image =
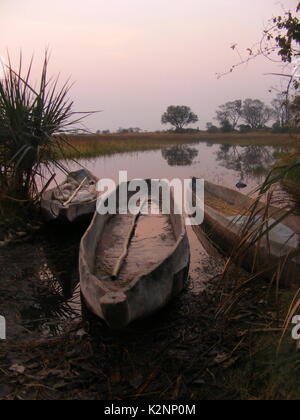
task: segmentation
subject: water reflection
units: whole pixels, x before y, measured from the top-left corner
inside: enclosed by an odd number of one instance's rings
[[[46,226],[41,233],[40,241],[42,245],[39,254],[41,262],[38,274],[41,282],[41,285],[38,290],[30,307],[22,311],[22,319],[27,319],[27,328],[31,328],[38,329],[43,336],[54,336],[60,334],[66,326],[66,321],[74,319],[80,316],[81,309],[80,304],[80,295],[78,261],[78,257],[80,240],[88,224],[76,225],[72,226],[68,225],[65,226],[53,223]]]
[[[253,178],[261,181],[275,163],[276,161],[276,152],[279,152],[278,148],[258,146],[245,146],[245,147],[230,145],[220,145],[219,149],[216,153],[216,159],[222,167],[237,172],[240,178],[238,184],[242,185],[246,179]]]
[[[162,152],[162,156],[167,162],[169,166],[191,166],[194,162],[199,153],[199,151],[195,148],[183,145],[184,146],[177,146],[169,148],[163,149]]]

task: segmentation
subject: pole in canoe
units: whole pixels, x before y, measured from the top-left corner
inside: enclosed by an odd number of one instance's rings
[[[140,216],[145,203],[149,200],[145,199],[142,203],[140,207],[139,211],[134,217],[130,227],[128,235],[127,234],[126,240],[124,245],[124,249],[122,254],[119,258],[115,267],[112,274],[111,279],[115,281],[116,280],[118,276],[122,266],[127,257],[129,250],[130,243],[135,233],[136,228],[138,220]]]
[[[84,184],[87,179],[87,177],[85,177],[83,181],[82,181],[78,187],[72,195],[63,205],[65,207],[71,203],[77,195],[80,190]]]

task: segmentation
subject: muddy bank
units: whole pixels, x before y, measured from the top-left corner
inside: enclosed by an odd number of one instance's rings
[[[49,313],[45,311],[45,302],[37,301],[35,297],[43,295],[48,299],[47,289],[51,283],[47,282],[39,288],[33,282],[34,271],[38,274],[37,266],[31,267],[25,252],[30,252],[30,245],[24,245],[19,250],[24,258],[14,276],[26,276],[28,284],[23,290],[22,283],[8,294],[6,303],[1,301],[1,311],[8,317],[9,340],[0,345],[0,366],[2,373],[0,380],[0,398],[5,399],[89,399],[160,398],[164,399],[181,398],[188,399],[196,397],[197,388],[205,383],[204,379],[208,352],[212,363],[221,350],[218,344],[220,340],[219,334],[211,328],[209,334],[209,345],[207,338],[207,320],[212,315],[200,297],[187,290],[174,302],[154,317],[144,322],[133,325],[123,333],[113,333],[97,320],[84,312],[84,321],[73,312],[64,317],[61,313]],[[52,300],[52,304],[64,298],[61,289]],[[32,307],[36,308],[36,312],[32,314]],[[11,258],[18,256],[11,254]]]
[[[7,321],[7,341],[0,343],[0,367],[3,373],[0,378],[0,398],[5,399],[67,399],[80,398],[87,399],[118,398],[146,396],[158,398],[191,398],[195,395],[189,385],[199,380],[198,364],[201,354],[207,352],[202,335],[207,333],[204,325],[209,314],[200,294],[194,290],[190,283],[179,298],[154,317],[132,326],[123,333],[113,333],[97,319],[91,316],[84,307],[82,314],[78,272],[78,251],[80,239],[87,225],[65,227],[56,225],[49,225],[35,235],[29,242],[11,245],[1,249],[0,260],[2,269],[0,281],[0,314],[5,316]],[[218,340],[210,331],[212,348]],[[194,278],[198,275],[195,263],[192,271]],[[189,376],[189,380],[184,379],[185,374]],[[195,254],[193,261],[200,257]]]
[[[8,328],[8,341],[0,343],[0,399],[40,399],[44,400],[103,399],[242,399],[248,393],[253,398],[259,398],[268,376],[249,355],[255,353],[254,348],[258,338],[255,330],[274,327],[278,328],[281,321],[276,315],[273,302],[267,302],[265,296],[270,289],[263,283],[255,283],[253,287],[245,286],[240,289],[234,307],[230,307],[232,290],[222,291],[220,276],[212,275],[215,261],[207,257],[202,259],[202,266],[194,267],[191,272],[194,279],[198,278],[198,285],[190,282],[185,291],[172,303],[152,318],[132,325],[122,333],[111,332],[103,323],[89,314],[84,307],[81,315],[80,296],[77,265],[79,240],[83,232],[78,227],[69,229],[56,228],[49,226],[39,233],[29,242],[1,249],[0,258],[2,270],[0,281],[0,314],[7,316]],[[229,273],[229,279],[238,278],[242,285],[245,273],[234,270]],[[251,368],[245,377],[244,370],[250,363]],[[199,258],[198,250],[193,247],[195,258]],[[203,277],[209,280],[204,288]],[[227,303],[220,306],[223,298]]]
[[[81,302],[79,282],[78,257],[80,241],[88,225],[88,221],[75,225],[66,225],[55,223],[46,225],[29,240],[9,245],[0,249],[0,262],[1,266],[0,285],[0,313],[7,319],[7,338],[8,342],[27,340],[40,336],[45,337],[59,334],[64,324],[68,325],[73,320],[82,321]],[[201,293],[207,286],[211,279],[222,272],[224,259],[210,258],[203,249],[192,229],[188,227],[188,234],[191,247],[191,261],[189,281],[187,286],[188,294],[187,299],[192,295]]]

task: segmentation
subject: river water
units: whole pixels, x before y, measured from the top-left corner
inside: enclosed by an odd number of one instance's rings
[[[244,193],[249,192],[259,184],[270,167],[275,163],[277,154],[285,150],[281,147],[248,146],[244,147],[225,145],[218,145],[201,143],[188,145],[171,147],[161,150],[118,154],[86,160],[84,159],[78,162],[100,178],[109,178],[118,181],[120,171],[128,171],[128,179],[139,178],[163,178],[172,179],[177,178],[186,179],[192,176],[205,179],[232,188],[240,181],[248,185]],[[70,169],[78,169],[80,165],[69,162],[65,162]],[[63,179],[62,175],[58,175],[57,182]]]

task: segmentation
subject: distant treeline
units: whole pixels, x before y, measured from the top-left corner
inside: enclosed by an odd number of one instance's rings
[[[258,99],[253,99],[249,98],[243,101],[239,99],[220,105],[216,111],[214,119],[217,123],[207,122],[205,131],[212,133],[216,133],[221,132],[225,133],[236,132],[247,133],[253,131],[271,131],[277,133],[284,133],[292,131],[299,131],[299,129],[293,129],[291,122],[293,118],[293,109],[285,94],[280,94],[268,105]],[[204,130],[188,128],[189,125],[194,124],[199,121],[199,117],[192,111],[190,107],[182,105],[170,105],[163,114],[160,121],[163,125],[168,124],[172,126],[172,129],[162,130],[157,132],[192,133],[196,133]],[[116,131],[119,134],[142,133],[147,131],[137,127],[130,127],[128,128],[120,128]],[[110,134],[110,130],[98,130],[95,134]]]
[[[291,130],[291,126],[290,122],[292,117],[292,110],[290,105],[288,102],[286,95],[280,94],[272,101],[271,106],[258,99],[235,100],[219,106],[216,112],[215,120],[219,122],[219,127],[210,122],[207,125],[207,131],[212,132],[230,132],[238,130],[243,133],[255,130],[271,130],[274,132],[287,132]],[[271,127],[266,124],[273,122]]]

